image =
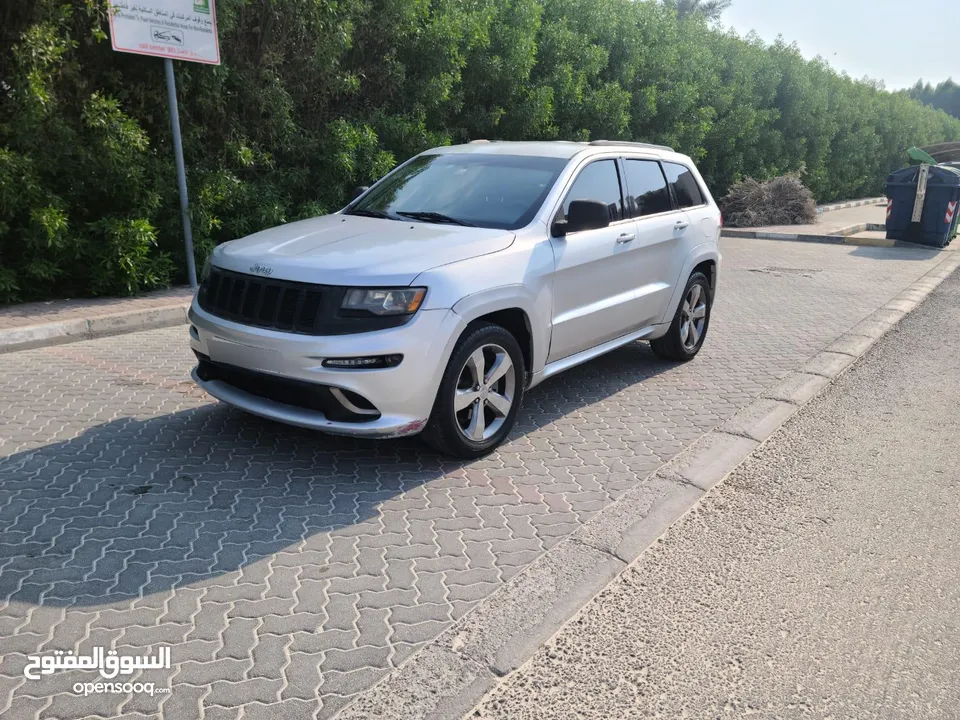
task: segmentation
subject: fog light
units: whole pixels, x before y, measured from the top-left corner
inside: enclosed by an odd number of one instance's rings
[[[348,358],[329,358],[322,362],[323,367],[349,369],[367,369],[388,368],[398,366],[404,357],[399,354],[390,354],[392,355]]]

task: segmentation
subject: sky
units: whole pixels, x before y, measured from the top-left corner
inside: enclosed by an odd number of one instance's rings
[[[884,81],[889,90],[912,86],[920,79],[935,83],[951,77],[960,83],[960,0],[734,0],[733,4],[720,21],[743,35],[754,29],[765,41],[772,42],[781,34],[787,42],[796,42],[806,57],[821,55],[834,67],[858,79],[865,76]],[[940,36],[940,40],[925,43],[922,36]]]

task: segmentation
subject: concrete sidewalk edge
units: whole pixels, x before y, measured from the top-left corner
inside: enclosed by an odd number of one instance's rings
[[[639,483],[573,534],[549,551],[373,687],[357,696],[334,717],[340,720],[363,720],[373,716],[388,720],[458,720],[473,709],[501,678],[521,666],[675,523],[695,506],[808,402],[819,395],[960,266],[960,256],[945,259],[892,300],[846,332],[810,361]]]
[[[882,238],[858,237],[863,232],[884,232],[887,226],[870,223],[861,223],[843,228],[827,234],[792,233],[772,232],[746,229],[724,228],[721,235],[729,238],[754,239],[831,244],[840,244],[858,246],[931,250],[947,252],[957,249],[950,246],[938,248],[905,241]]]
[[[187,311],[190,303],[177,304],[49,323],[45,323],[0,330],[0,354],[98,338],[108,336],[176,326],[187,323]]]
[[[817,207],[817,213],[820,214],[827,212],[864,206],[869,205],[877,205],[888,202],[886,197],[877,197],[875,198],[868,198],[857,200],[821,205]]]

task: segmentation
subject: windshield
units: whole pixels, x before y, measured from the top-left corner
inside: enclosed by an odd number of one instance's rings
[[[568,161],[560,158],[488,154],[444,154],[421,156],[390,174],[378,185],[348,208],[345,214],[363,214],[407,221],[411,220],[512,230],[523,227],[531,221]]]

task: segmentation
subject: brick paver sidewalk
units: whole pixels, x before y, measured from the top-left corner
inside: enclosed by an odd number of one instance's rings
[[[129,311],[146,310],[178,304],[188,304],[194,292],[188,287],[178,287],[172,289],[153,292],[130,298],[103,298],[39,302],[0,307],[0,330],[16,328],[124,313]]]
[[[529,392],[509,442],[487,457],[469,464],[438,456],[412,440],[377,443],[322,435],[265,421],[211,401],[189,379],[194,360],[184,326],[10,353],[0,359],[0,715],[15,720],[98,717],[146,720],[332,719],[349,704],[352,718],[424,717],[411,712],[390,715],[386,704],[357,696],[422,657],[429,664],[442,655],[431,644],[442,633],[495,616],[499,628],[516,628],[513,587],[541,577],[538,564],[569,539],[581,564],[568,563],[569,578],[613,557],[572,538],[629,492],[655,499],[657,469],[754,402],[757,397],[808,363],[836,340],[945,260],[932,250],[722,239],[724,266],[708,342],[696,361],[678,366],[655,358],[646,344],[635,344],[561,375]],[[171,648],[171,667],[143,669],[123,682],[153,683],[171,693],[75,693],[74,683],[97,681],[98,673],[67,667],[35,681],[22,674],[30,655],[66,651],[89,656],[96,646],[126,657],[155,656],[160,645]],[[559,586],[551,580],[524,600],[546,608]],[[422,684],[409,683],[413,693],[431,694]],[[521,658],[507,637],[504,647]]]

